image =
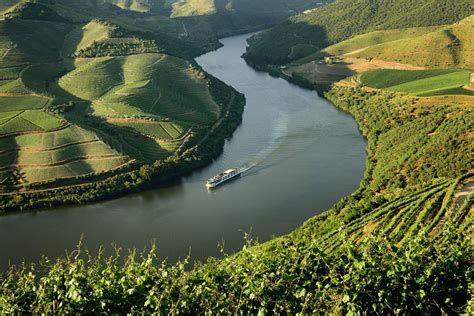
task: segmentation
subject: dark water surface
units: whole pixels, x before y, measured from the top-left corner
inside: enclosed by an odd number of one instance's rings
[[[160,254],[173,260],[187,255],[191,247],[192,258],[201,259],[218,254],[217,244],[223,240],[227,251],[239,249],[243,243],[243,233],[252,230],[252,235],[261,241],[292,231],[309,218],[329,208],[342,197],[356,190],[363,175],[366,155],[365,151],[366,143],[352,118],[312,92],[252,69],[240,57],[245,50],[247,34],[222,40],[225,47],[197,58],[198,63],[207,71],[245,94],[247,99],[243,122],[230,141],[226,143],[224,153],[212,165],[185,178],[175,185],[121,198],[116,200],[78,207],[64,207],[52,210],[0,216],[0,268],[5,268],[9,261],[17,263],[23,259],[36,260],[43,254],[54,257],[64,254],[65,249],[73,249],[82,235],[87,246],[93,250],[102,245],[116,244],[124,248],[143,248],[152,240],[156,240]],[[241,177],[210,192],[205,188],[205,180],[225,169],[246,163],[252,163],[256,166]]]

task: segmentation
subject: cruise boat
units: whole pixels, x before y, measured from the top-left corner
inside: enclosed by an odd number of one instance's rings
[[[249,169],[250,168],[233,168],[225,171],[213,177],[206,182],[207,189],[208,188],[213,188],[229,180],[238,176]]]

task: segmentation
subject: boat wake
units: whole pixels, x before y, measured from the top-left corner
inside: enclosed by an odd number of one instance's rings
[[[287,115],[281,115],[276,121],[274,126],[272,130],[272,134],[270,142],[253,157],[249,160],[241,163],[241,168],[243,168],[247,171],[259,165],[264,161],[278,149],[283,143],[288,134],[289,116]]]
[[[278,118],[272,128],[271,141],[252,158],[252,159],[238,163],[239,166],[225,171],[215,176],[207,181],[206,185],[209,189],[214,188],[227,181],[233,178],[241,175],[258,166],[281,146],[288,133],[289,115],[280,115]]]

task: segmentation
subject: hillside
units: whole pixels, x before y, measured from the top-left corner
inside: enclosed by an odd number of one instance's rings
[[[203,164],[219,152],[223,139],[238,123],[243,100],[238,93],[205,73],[195,63],[192,58],[220,46],[217,38],[224,35],[249,31],[275,24],[293,13],[316,6],[316,1],[288,0],[273,1],[219,0],[160,1],[156,0],[82,0],[78,1],[56,0],[8,1],[2,6],[4,19],[0,20],[0,100],[3,112],[0,138],[7,147],[17,142],[13,150],[5,149],[1,178],[2,190],[9,195],[21,191],[26,197],[29,193],[100,181],[113,177],[115,186],[121,181],[128,183],[116,191],[133,190],[145,180],[133,174],[133,181],[123,180],[146,164],[167,161],[170,165],[180,161],[181,156],[196,151],[193,145],[199,143],[200,137],[207,139],[210,128],[218,135],[207,152],[187,159],[187,169]],[[9,201],[3,205],[3,209],[30,207],[37,202],[28,197],[17,202]],[[64,142],[52,142],[46,140],[63,134],[68,135]],[[31,148],[29,139],[40,140],[43,145]],[[218,129],[225,118],[235,122]],[[26,160],[26,153],[39,153]],[[48,201],[50,192],[44,191]]]
[[[393,61],[425,67],[436,68],[457,67],[474,69],[474,45],[469,36],[474,26],[474,14],[462,20],[447,26],[416,28],[398,29],[372,32],[362,35],[356,36],[350,39],[324,49],[323,52],[332,55],[345,55],[357,58],[374,58],[389,61]]]
[[[234,34],[259,30],[281,22],[291,15],[308,8],[327,3],[329,0],[260,0],[256,1],[242,0],[188,0],[184,1],[180,0],[165,1],[161,0],[106,0],[86,0],[76,1],[58,0],[54,1],[40,0],[40,3],[51,7],[62,16],[72,21],[79,22],[85,22],[97,18],[105,18],[121,26],[125,26],[135,31],[150,32],[166,40],[175,39],[187,42],[196,47],[206,50],[215,48],[219,45],[217,38]],[[196,55],[203,53],[202,49]]]
[[[395,1],[387,1],[377,0],[373,1],[363,0],[352,1],[346,0],[339,0],[306,14],[300,14],[292,17],[277,27],[254,38],[245,57],[254,63],[267,64],[284,64],[296,59],[301,58],[313,52],[347,39],[352,36],[372,31],[402,28],[421,27],[450,24],[454,23],[472,14],[472,0],[452,0],[446,1],[432,0],[420,2],[415,2],[407,0]],[[300,49],[301,44],[305,47],[305,52],[292,57],[292,49]]]
[[[2,197],[1,210],[27,208],[39,203],[52,204],[50,189],[57,189],[65,194],[58,203],[67,203],[69,194],[63,188],[83,187],[86,183],[101,184],[110,192],[126,191],[141,185],[149,176],[143,165],[168,160],[178,164],[187,151],[192,152],[211,127],[218,133],[207,153],[187,158],[188,169],[201,165],[220,151],[223,139],[240,121],[243,99],[236,92],[205,73],[189,57],[203,50],[180,38],[162,37],[161,33],[141,32],[128,27],[124,19],[117,24],[105,18],[95,18],[84,22],[72,21],[82,14],[57,2],[23,2],[10,8],[0,22],[0,174]],[[87,199],[101,196],[95,188],[81,193]],[[224,116],[231,121],[223,129],[219,126]],[[20,193],[17,200],[11,200],[10,195]],[[177,169],[162,175],[178,173]],[[42,197],[29,198],[34,193]],[[113,177],[113,185],[107,183]]]

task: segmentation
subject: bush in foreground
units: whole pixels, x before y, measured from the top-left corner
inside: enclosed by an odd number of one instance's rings
[[[416,237],[400,247],[384,239],[369,237],[357,245],[350,240],[335,254],[325,254],[309,240],[278,239],[270,243],[254,246],[250,240],[242,251],[234,255],[226,255],[220,260],[211,259],[205,264],[198,264],[188,271],[188,259],[171,266],[159,260],[154,246],[148,253],[131,252],[128,256],[115,255],[111,257],[91,256],[79,246],[77,250],[66,257],[53,262],[45,257],[40,265],[13,267],[0,280],[0,311],[5,312],[60,313],[77,312],[112,313],[142,312],[179,313],[267,313],[284,312],[309,314],[317,312],[358,313],[425,314],[454,313],[466,310],[472,294],[474,253],[472,241],[468,235],[461,236],[457,233],[451,233],[438,243],[427,237]]]

